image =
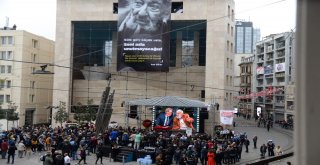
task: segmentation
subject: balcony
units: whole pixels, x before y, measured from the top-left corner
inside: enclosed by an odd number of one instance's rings
[[[285,52],[284,51],[280,51],[278,52],[277,53],[277,58],[284,58],[285,56]]]
[[[285,73],[283,72],[281,73],[276,73],[275,76],[276,78],[280,78],[285,77]]]
[[[284,101],[280,102],[282,101],[278,102],[275,102],[274,105],[278,107],[284,107],[285,106]]]
[[[273,104],[275,102],[272,100],[266,100],[265,104]]]
[[[257,75],[256,79],[263,79],[263,75]]]
[[[285,86],[285,82],[277,82],[276,85],[279,86]]]
[[[241,87],[248,86],[250,87],[251,85],[251,83],[240,83],[240,85]]]
[[[258,83],[257,86],[259,87],[261,87],[265,84],[262,83]]]
[[[263,103],[264,101],[265,100],[261,98],[259,99],[255,99],[255,102],[258,103]]]

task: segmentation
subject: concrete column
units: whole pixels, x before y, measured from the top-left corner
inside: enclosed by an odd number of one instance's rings
[[[297,49],[296,53],[297,69],[297,89],[296,96],[297,100],[295,124],[295,130],[294,134],[295,140],[295,164],[300,165],[306,165],[319,164],[319,151],[320,145],[319,141],[320,133],[318,127],[320,116],[320,104],[319,100],[320,96],[320,83],[319,64],[320,60],[319,51],[319,43],[320,35],[319,31],[320,27],[319,15],[320,7],[320,2],[316,0],[298,0],[297,7],[298,7],[297,16],[297,32],[296,43]]]
[[[194,32],[194,46],[192,60],[192,65],[194,66],[198,66],[199,62],[199,32],[195,31],[197,32]]]
[[[176,66],[177,68],[181,68],[182,64],[182,32],[179,32],[178,30],[177,34],[176,39],[177,37],[176,42]]]

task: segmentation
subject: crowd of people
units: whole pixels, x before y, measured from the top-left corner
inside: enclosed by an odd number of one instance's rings
[[[97,160],[93,163],[98,163],[98,159],[102,165],[102,146],[107,145],[111,145],[115,148],[120,146],[131,147],[136,150],[142,149],[146,147],[155,147],[155,156],[154,160],[157,165],[167,164],[172,164],[191,165],[199,163],[203,165],[226,164],[234,164],[240,161],[244,145],[247,153],[250,141],[245,134],[235,135],[230,131],[226,134],[220,134],[219,132],[213,137],[207,134],[194,134],[188,137],[184,131],[166,131],[162,132],[154,131],[140,130],[133,128],[124,129],[120,127],[116,129],[107,129],[103,134],[96,134],[94,125],[88,125],[87,127],[77,128],[64,128],[60,127],[52,128],[46,126],[15,129],[4,133],[1,138],[0,142],[2,159],[7,159],[7,163],[14,163],[16,151],[19,159],[25,157],[28,159],[35,154],[42,160],[44,165],[61,165],[70,164],[72,159],[78,164],[82,163],[87,164],[86,156],[94,154]],[[263,144],[260,149],[262,157],[268,150],[269,156],[274,156],[274,143],[270,148],[268,143],[265,150]],[[253,140],[255,146],[257,142]],[[112,157],[115,158],[114,154]]]

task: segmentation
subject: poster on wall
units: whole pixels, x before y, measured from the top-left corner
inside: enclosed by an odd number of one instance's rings
[[[285,63],[277,63],[279,64],[275,64],[275,72],[284,72],[285,70]]]
[[[258,67],[257,66],[256,72],[257,70],[257,75],[262,74],[264,74],[264,67],[262,66]]]
[[[171,0],[118,0],[118,40],[117,51],[118,49],[117,58],[117,71],[162,71],[164,72],[169,70],[169,58],[170,50],[169,52],[170,42],[169,24],[171,13]]]
[[[266,65],[264,68],[264,73],[265,75],[269,75],[273,73],[273,69],[272,65]]]
[[[234,115],[233,110],[220,110],[220,122],[223,124],[228,125],[232,125],[233,123],[233,117]]]

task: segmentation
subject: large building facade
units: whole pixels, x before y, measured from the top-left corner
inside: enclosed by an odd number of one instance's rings
[[[294,33],[290,32],[286,32],[284,33],[271,35],[256,44],[256,51],[254,64],[254,79],[252,83],[253,85],[253,92],[259,94],[254,96],[253,103],[254,115],[256,115],[257,108],[261,108],[263,117],[272,117],[275,121],[280,120],[284,120],[288,118],[292,118],[294,114],[294,97],[295,64],[294,57],[295,59],[294,46]]]
[[[35,75],[31,73],[37,70],[40,70],[40,65],[36,63],[52,63],[54,55],[54,41],[45,38],[22,30],[17,30],[8,28],[5,30],[0,30],[0,37],[1,41],[0,46],[0,80],[1,78],[0,102],[3,109],[14,109],[19,115],[19,121],[17,122],[19,126],[36,124],[37,123],[45,123],[49,122],[50,115],[47,107],[52,105],[52,99],[53,75]]]
[[[135,71],[117,71],[117,47],[121,45],[117,43],[118,31],[117,22],[119,18],[118,14],[118,0],[101,1],[97,0],[92,1],[76,0],[57,0],[57,16],[55,64],[60,65],[55,67],[54,82],[54,89],[60,89],[53,91],[53,106],[58,105],[60,100],[66,102],[68,106],[68,110],[72,112],[71,107],[79,102],[85,104],[89,100],[93,100],[93,104],[99,104],[103,90],[107,85],[107,79],[111,78],[111,88],[115,90],[115,95],[111,120],[124,125],[125,119],[125,102],[130,100],[160,96],[178,96],[200,100],[210,103],[219,103],[221,109],[232,109],[233,87],[234,28],[235,24],[234,15],[234,0],[201,0],[197,1],[189,0],[183,1],[171,0],[170,40],[168,45],[170,48],[169,71],[165,72]],[[218,116],[210,112],[208,119],[203,119],[202,123],[207,126],[207,131],[212,130],[212,121]],[[152,119],[151,111],[145,110],[139,120]],[[136,119],[130,119],[129,124],[135,127]]]

